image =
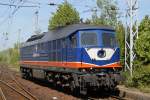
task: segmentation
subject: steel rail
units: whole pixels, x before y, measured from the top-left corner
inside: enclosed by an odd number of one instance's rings
[[[24,88],[21,83],[17,81],[15,77],[9,72],[8,73],[10,77],[14,82],[17,86],[19,88],[25,92],[26,94],[23,93],[14,88],[10,85],[8,84],[0,78],[0,82],[6,85],[10,88],[14,90],[16,92],[24,96],[26,96],[24,97],[30,100],[38,100],[35,96]],[[2,77],[2,72],[3,72],[1,69],[0,74]],[[3,67],[4,66],[0,67],[3,68]]]
[[[29,97],[25,95],[21,92],[16,89],[5,82],[1,80],[0,79],[0,83],[1,83],[6,86],[8,87],[22,96],[29,100],[31,100],[31,98],[29,98]]]
[[[38,100],[35,96],[24,88],[21,83],[17,81],[13,75],[9,73],[12,79],[17,85],[17,86],[23,90],[30,96],[35,100]]]
[[[0,89],[0,93],[2,100],[7,100],[1,88]]]

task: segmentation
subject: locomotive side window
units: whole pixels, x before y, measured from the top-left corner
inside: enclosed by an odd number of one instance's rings
[[[56,40],[53,40],[53,50],[56,50]]]
[[[98,44],[97,33],[93,32],[82,32],[81,35],[81,45],[84,46],[97,46]]]
[[[66,48],[66,39],[62,39],[62,48]]]
[[[74,48],[77,46],[77,39],[75,34],[69,37],[71,43],[71,47]]]
[[[102,36],[103,40],[102,38],[103,42],[103,46],[108,47],[112,47],[117,46],[117,43],[115,35],[111,33],[102,33]]]
[[[61,47],[61,40],[59,38],[57,41],[57,49],[58,51]]]

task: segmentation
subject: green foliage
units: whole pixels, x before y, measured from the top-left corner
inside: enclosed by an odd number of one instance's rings
[[[101,14],[99,19],[101,19],[101,23],[104,25],[107,25],[116,26],[117,22],[117,16],[118,14],[117,7],[118,9],[116,0],[97,0],[97,4],[101,11]]]
[[[149,36],[150,30],[150,20],[149,16],[145,16],[145,17],[141,22],[139,28],[139,38],[136,40],[135,51],[136,49],[137,59],[138,57],[137,61],[140,62],[142,63],[140,64],[149,64],[150,62],[150,34]]]
[[[128,87],[132,87],[137,88],[144,92],[150,92],[150,34],[149,36],[150,30],[150,20],[149,16],[145,16],[145,17],[141,22],[139,28],[139,38],[134,41],[136,42],[134,47],[136,54],[136,61],[135,59],[133,66],[134,64],[133,69],[133,77],[131,77],[129,72],[123,72],[123,75],[125,78],[124,84]],[[135,29],[135,27],[132,28]]]
[[[121,62],[123,66],[124,64],[124,60],[125,46],[125,29],[122,23],[123,22],[118,22],[117,26],[116,27],[116,34],[117,32],[116,36],[119,43],[119,45],[121,53],[120,52],[121,56]]]
[[[64,4],[59,5],[57,12],[53,14],[52,18],[49,20],[49,24],[48,28],[49,30],[54,29],[60,27],[61,27],[72,24],[79,23],[80,21],[79,13],[77,12],[75,8],[73,8],[71,4],[70,5],[67,1],[63,3]]]
[[[129,77],[129,72],[125,72],[124,71],[123,76],[125,76],[126,80],[125,79],[124,84],[128,87],[134,87],[139,89],[145,92],[150,92],[150,78],[149,80],[150,76],[150,65],[146,65],[148,66],[144,66],[140,67],[142,66],[135,68],[137,69],[134,69],[133,77]]]
[[[103,19],[100,17],[96,15],[98,14],[94,13],[92,16],[91,24],[98,25],[107,25]]]
[[[6,54],[4,51],[2,52],[0,52],[0,62],[6,62],[7,60],[7,58],[5,54]]]
[[[150,18],[147,14],[141,22],[139,28],[139,35],[140,35],[144,32],[150,31]]]
[[[3,63],[13,65],[18,65],[19,63],[19,53],[18,46],[19,45],[15,44],[14,48],[10,48],[4,51],[1,51],[0,54],[0,63]]]
[[[146,64],[150,63],[150,35],[149,34],[150,32],[146,31],[146,32],[143,31],[139,33],[141,34],[139,37],[136,41],[136,43],[135,47],[138,58],[139,61],[142,62],[144,63],[142,64]]]
[[[139,38],[135,40],[136,44],[135,42],[136,59],[134,62],[134,66],[133,77],[130,77],[130,76],[129,72],[124,72],[123,75],[124,76],[126,77],[126,81],[123,83],[127,86],[134,87],[139,89],[145,92],[150,92],[150,34],[149,36],[150,30],[150,20],[149,16],[145,16],[145,17],[141,22],[139,28]]]

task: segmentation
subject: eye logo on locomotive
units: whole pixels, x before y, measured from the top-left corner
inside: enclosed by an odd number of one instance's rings
[[[115,52],[115,50],[110,48],[95,48],[87,49],[88,48],[85,49],[90,58],[90,59],[101,60],[107,60],[111,59],[111,58]]]
[[[104,58],[106,55],[106,51],[102,49],[98,51],[97,56],[101,58]]]

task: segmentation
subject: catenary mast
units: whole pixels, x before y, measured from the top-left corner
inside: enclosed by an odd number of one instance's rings
[[[138,4],[138,0],[126,0],[127,4],[128,7],[126,15],[126,26],[125,41],[125,70],[129,70],[130,72],[131,78],[133,75],[133,62],[136,56],[135,51],[135,47],[134,49],[135,43],[135,39],[139,38],[138,37],[138,7],[139,9]]]

